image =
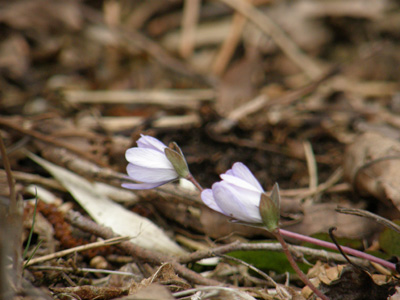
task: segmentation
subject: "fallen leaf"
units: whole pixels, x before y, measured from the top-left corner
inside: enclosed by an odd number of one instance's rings
[[[353,144],[349,145],[345,153],[344,164],[344,176],[352,185],[355,191],[362,196],[372,196],[380,200],[387,208],[396,208],[397,217],[399,216],[400,200],[400,142],[396,140],[389,138],[374,132],[366,132],[354,140]]]
[[[96,182],[91,182],[80,176],[65,169],[51,163],[31,153],[27,153],[29,157],[44,168],[68,190],[75,199],[97,223],[109,227],[116,233],[122,236],[132,236],[132,242],[144,248],[166,253],[177,255],[185,253],[183,249],[169,238],[162,230],[149,220],[126,209],[122,206],[114,202],[105,194],[100,192]]]
[[[328,232],[331,227],[336,227],[335,235],[354,239],[366,238],[375,232],[379,228],[376,223],[368,219],[357,217],[357,216],[341,214],[335,211],[337,204],[335,203],[315,203],[304,206],[303,210],[304,218],[297,224],[285,227],[285,229],[307,235],[312,235],[318,233],[324,232],[324,233]],[[340,206],[349,206],[349,204],[341,203]]]

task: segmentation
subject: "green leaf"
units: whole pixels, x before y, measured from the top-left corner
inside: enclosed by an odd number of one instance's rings
[[[242,260],[265,272],[274,271],[280,274],[286,272],[295,273],[292,268],[287,258],[284,253],[280,252],[268,251],[238,251],[230,252],[228,255]],[[303,263],[298,263],[299,267],[303,272],[307,272],[310,267]]]
[[[381,234],[379,240],[381,249],[385,251],[388,254],[394,256],[400,256],[400,234],[388,228],[386,228]],[[398,220],[392,221],[398,225],[400,225],[400,220]]]

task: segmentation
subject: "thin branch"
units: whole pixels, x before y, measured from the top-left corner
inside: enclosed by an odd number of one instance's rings
[[[74,268],[70,267],[54,266],[32,266],[31,265],[30,270],[41,270],[45,271],[47,270],[52,271],[57,270],[55,271],[72,272],[81,272],[94,273],[103,274],[118,275],[123,276],[136,277],[138,278],[139,276],[133,273],[120,271],[102,269],[84,268]]]
[[[10,164],[8,159],[7,152],[7,151],[2,137],[0,133],[0,151],[3,163],[7,178],[9,188],[10,196],[10,201],[9,212],[12,213],[10,212],[16,213],[18,210],[17,199],[15,189],[15,185],[13,176]]]
[[[26,266],[30,266],[36,264],[53,259],[62,257],[73,253],[80,252],[100,247],[114,245],[128,240],[132,237],[115,237],[117,238],[113,238],[102,241],[92,243],[75,247],[54,253],[26,261],[23,263],[26,263]]]
[[[197,261],[206,258],[217,256],[231,252],[236,251],[282,251],[282,246],[278,243],[240,243],[236,241],[230,244],[204,250],[199,250],[195,252],[185,255],[180,256],[178,260],[180,263],[184,264]],[[331,252],[327,252],[326,250],[314,249],[306,247],[300,246],[291,246],[295,251],[300,253],[304,255],[310,256],[310,259],[317,260],[322,260],[332,262],[345,263],[346,261],[343,256],[337,253]],[[359,265],[368,266],[369,262],[365,260],[357,258],[352,258],[353,261]]]
[[[359,209],[340,207],[339,207],[335,209],[337,212],[345,214],[349,214],[367,218],[371,219],[378,223],[387,227],[399,233],[400,233],[400,226],[393,222],[387,219],[375,214],[365,210]]]
[[[182,22],[182,31],[179,50],[180,54],[183,58],[188,58],[193,53],[196,30],[198,21],[201,3],[200,4],[200,0],[185,0],[184,2]]]
[[[56,139],[53,137],[49,137],[39,132],[23,128],[13,123],[8,121],[4,118],[0,118],[0,125],[10,128],[24,135],[30,136],[40,141],[44,142],[48,144],[67,149],[67,150],[79,155],[80,156],[103,167],[107,167],[107,165],[96,158],[90,153],[86,152],[74,147],[69,144]]]
[[[304,141],[303,144],[308,170],[309,175],[310,179],[309,182],[309,186],[310,190],[316,190],[318,186],[318,176],[317,165],[313,151],[311,143],[308,141]]]
[[[212,68],[212,70],[215,75],[220,76],[225,71],[226,67],[231,59],[238,44],[242,35],[243,29],[247,21],[245,17],[241,14],[235,13],[232,18],[232,23],[230,27],[229,31],[216,56]]]
[[[312,59],[300,50],[299,48],[285,33],[274,21],[254,7],[251,3],[243,0],[219,0],[242,14],[261,29],[265,33],[271,37],[275,42],[290,59],[312,79],[315,79],[322,75],[322,70]]]

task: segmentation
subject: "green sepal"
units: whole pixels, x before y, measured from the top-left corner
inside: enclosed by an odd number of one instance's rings
[[[179,176],[185,178],[190,174],[188,166],[185,159],[183,155],[179,153],[176,151],[169,148],[164,148],[164,152],[167,158],[171,163]],[[180,151],[179,147],[178,148]]]
[[[280,201],[279,190],[276,183],[270,197],[264,193],[261,194],[259,209],[262,221],[264,225],[268,231],[272,232],[279,228],[280,212]]]
[[[177,144],[176,142],[172,142],[167,146],[171,149],[177,152],[183,157],[184,157],[184,155],[181,149]]]
[[[280,207],[281,199],[279,190],[279,186],[278,183],[275,183],[272,190],[270,198],[272,198],[271,199],[277,207],[277,208],[280,213]]]

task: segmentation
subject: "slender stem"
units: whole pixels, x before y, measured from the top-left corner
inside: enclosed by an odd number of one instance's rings
[[[361,251],[356,250],[345,246],[340,246],[344,252],[353,256],[368,260],[379,264],[393,271],[396,271],[396,265],[385,260],[366,253]],[[280,229],[280,234],[284,236],[296,239],[302,241],[307,242],[330,249],[337,250],[337,246],[335,244],[310,237],[282,229]]]
[[[319,297],[324,300],[328,300],[330,299],[321,292],[321,291],[316,288],[298,266],[289,250],[288,246],[283,237],[281,234],[279,229],[278,229],[273,232],[272,232],[282,246],[282,248],[284,252],[287,257],[289,262],[294,270],[298,275],[305,285],[306,285]]]
[[[7,151],[1,135],[0,136],[0,156],[2,159],[7,178],[9,189],[10,197],[9,212],[14,213],[18,212],[17,198],[15,190],[15,185],[9,160],[7,155]]]
[[[198,181],[194,178],[192,174],[188,173],[190,174],[185,178],[188,180],[192,182],[201,193],[203,190],[202,186],[198,183]]]

